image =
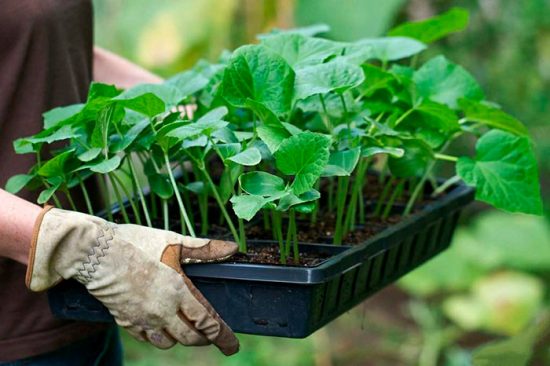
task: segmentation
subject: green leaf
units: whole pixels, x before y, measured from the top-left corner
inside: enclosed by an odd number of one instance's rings
[[[159,114],[164,112],[166,108],[165,104],[159,97],[154,94],[150,93],[146,93],[132,98],[127,97],[123,94],[113,99],[118,102],[118,104],[124,107],[145,115],[149,117],[153,117]]]
[[[232,161],[240,165],[247,166],[254,166],[260,163],[262,158],[259,150],[255,147],[251,147],[229,158]]]
[[[42,191],[39,196],[37,200],[38,205],[39,204],[43,204],[48,203],[57,190],[61,187],[61,182],[58,183]]]
[[[459,175],[467,184],[476,187],[476,199],[492,204],[496,207],[507,211],[541,215],[543,210],[541,197],[537,164],[530,141],[527,137],[516,136],[499,130],[492,130],[481,137],[476,144],[476,157],[472,159],[467,157],[462,157],[458,160],[456,168]]]
[[[194,70],[189,70],[176,75],[166,81],[165,85],[174,87],[178,92],[178,103],[182,101],[185,98],[191,95],[196,93],[207,86],[210,80],[201,73]]]
[[[110,152],[117,153],[126,149],[132,144],[143,131],[146,128],[150,125],[149,119],[145,119],[140,121],[134,125],[128,130],[124,133],[120,140],[116,142],[111,144],[109,148]]]
[[[426,143],[421,140],[415,139],[410,139],[406,140],[403,140],[401,148],[405,151],[404,156],[397,158],[390,156],[388,163],[392,174],[400,178],[408,178],[423,175],[430,161],[433,161],[433,153],[430,147]]]
[[[458,100],[462,98],[473,100],[482,100],[484,96],[483,92],[477,82],[465,69],[458,65],[451,63],[443,56],[438,56],[428,61],[418,70],[414,73],[413,80],[415,83],[418,96],[424,98],[440,103],[445,104],[454,109],[458,109]]]
[[[291,134],[274,113],[268,108],[262,104],[248,99],[247,105],[263,123],[263,124],[257,127],[257,133],[260,138],[268,147],[271,153],[275,153],[283,141],[287,138],[291,136]]]
[[[284,141],[274,155],[277,168],[286,175],[294,175],[294,181],[292,184],[293,191],[297,196],[310,190],[314,184],[319,178],[329,158],[329,150],[331,143],[330,137],[321,134],[310,132],[305,132],[300,134],[292,136]]]
[[[484,124],[492,128],[494,128],[509,132],[517,135],[526,136],[528,135],[528,131],[525,125],[515,118],[499,109],[479,102],[472,101],[465,99],[459,99],[459,106],[463,111],[468,121],[470,121]]]
[[[173,196],[174,192],[173,188],[168,176],[161,174],[155,173],[147,176],[151,191],[157,195],[162,199],[166,200],[169,199]]]
[[[283,33],[263,38],[261,44],[272,50],[285,59],[288,64],[295,70],[308,66],[318,65],[323,63],[327,58],[341,54],[343,46],[339,43],[320,38],[307,37],[299,34],[294,34]]]
[[[337,152],[330,154],[329,160],[322,173],[322,176],[326,177],[333,176],[350,176],[354,170],[359,160],[361,153],[361,149],[360,147],[349,150],[337,151]]]
[[[239,196],[233,196],[230,200],[233,206],[233,209],[237,217],[249,221],[255,216],[257,212],[263,208],[265,204],[269,202],[268,199],[261,196],[251,195],[241,195]]]
[[[9,178],[5,186],[5,190],[10,193],[15,194],[16,194],[24,188],[30,182],[31,182],[34,177],[34,175],[24,174],[18,174],[20,175],[11,176],[13,177]]]
[[[291,192],[288,193],[281,198],[277,207],[277,211],[286,211],[293,206],[300,205],[305,203],[314,201],[320,198],[320,193],[313,189],[303,193],[298,196]]]
[[[104,99],[111,99],[117,96],[122,93],[122,90],[117,88],[115,85],[106,84],[98,82],[92,82],[89,89],[88,93],[87,104],[94,100],[106,98]]]
[[[390,147],[365,147],[367,148],[363,148],[361,155],[363,157],[368,157],[373,156],[379,154],[387,154],[395,158],[399,158],[403,157],[405,152],[404,150],[400,148]]]
[[[302,69],[297,72],[294,92],[296,100],[304,99],[310,96],[318,94],[325,94],[334,91],[341,94],[347,90],[361,84],[364,80],[364,75],[362,69],[345,61],[341,58],[337,58],[332,61],[322,64],[307,67]]]
[[[234,52],[230,62],[225,71],[222,84],[223,96],[232,106],[243,108],[247,108],[249,99],[262,104],[277,115],[289,112],[291,105],[295,73],[281,56],[261,45],[248,45],[239,48]]]
[[[139,84],[125,91],[113,100],[131,100],[146,94],[152,94],[162,101],[164,106],[162,111],[158,113],[166,111],[164,110],[175,106],[181,102],[184,96],[176,87],[167,83],[163,84],[155,84],[146,83],[142,84]],[[158,101],[153,102],[159,105]]]
[[[243,191],[252,195],[261,196],[271,196],[284,191],[285,189],[285,183],[283,179],[272,174],[260,171],[255,171],[243,174],[239,178],[239,183]]]
[[[81,168],[88,168],[92,171],[96,173],[102,174],[106,174],[111,172],[115,170],[120,166],[122,159],[117,155],[116,155],[111,158],[100,162],[95,164],[90,164]]]
[[[231,143],[227,144],[220,144],[216,145],[216,149],[220,156],[221,160],[226,160],[231,157],[237,154],[241,151],[241,144],[237,143]]]
[[[414,22],[407,22],[400,25],[389,31],[389,36],[403,36],[413,38],[425,43],[431,43],[440,39],[450,34],[464,30],[468,26],[469,15],[467,10],[461,8],[455,7],[446,12],[434,17]]]
[[[326,33],[330,31],[330,26],[323,23],[315,24],[308,26],[282,30],[274,28],[270,33],[261,34],[256,37],[261,40],[274,36],[281,34],[289,35],[294,34],[311,37],[322,33]]]
[[[92,149],[88,150],[81,154],[77,156],[78,159],[83,162],[87,162],[91,161],[99,156],[99,155],[102,151],[102,149],[100,148],[90,148]]]
[[[44,129],[48,129],[56,126],[73,117],[83,110],[84,104],[76,104],[67,106],[55,108],[43,114],[44,122]]]
[[[72,157],[74,153],[74,149],[72,149],[59,154],[54,157],[41,166],[37,173],[41,176],[46,177],[51,177],[64,176],[67,172],[66,167],[68,160]]]
[[[174,129],[172,129],[166,133],[166,137],[174,137],[182,140],[202,134],[209,136],[215,131],[224,128],[228,125],[228,122],[224,121],[223,118],[228,112],[227,107],[219,107],[210,111],[201,117],[194,123],[188,123]]]
[[[207,188],[204,183],[205,182],[199,181],[194,181],[196,182],[192,182],[183,186],[185,189],[198,195],[204,193],[206,188]]]
[[[362,95],[368,97],[372,95],[376,91],[382,89],[389,88],[396,79],[391,73],[386,71],[379,67],[369,64],[362,64],[361,67],[365,76],[365,80],[360,89]]]
[[[424,44],[411,38],[403,37],[383,37],[381,38],[363,39],[355,42],[346,47],[344,57],[353,64],[360,65],[369,60],[393,61],[413,56],[423,51],[426,47]]]

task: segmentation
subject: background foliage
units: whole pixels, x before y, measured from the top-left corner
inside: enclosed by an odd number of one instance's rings
[[[216,350],[176,348],[165,353],[125,337],[127,364],[132,365],[174,365],[188,362],[197,365],[417,365],[467,365],[509,361],[511,365],[550,363],[549,315],[550,241],[549,215],[541,218],[490,211],[478,204],[470,209],[451,249],[404,279],[399,286],[387,289],[307,339],[295,340],[240,336],[243,351],[232,359],[219,356]],[[382,35],[399,21],[425,18],[460,5],[470,11],[470,24],[467,30],[438,43],[429,53],[444,53],[449,59],[466,67],[482,84],[488,99],[497,101],[508,111],[526,123],[535,141],[541,172],[542,187],[548,211],[550,196],[550,41],[550,3],[546,0],[513,1],[495,0],[339,0],[178,0],[95,0],[96,20],[96,42],[164,76],[168,76],[192,65],[200,58],[214,60],[223,49],[233,49],[242,44],[254,41],[255,35],[276,27],[285,28],[322,22],[331,25],[330,39],[351,40]],[[471,149],[469,141],[462,141],[453,148],[458,150]],[[478,347],[494,340],[501,342]]]

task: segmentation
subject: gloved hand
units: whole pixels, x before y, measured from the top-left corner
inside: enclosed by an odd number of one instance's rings
[[[27,287],[34,291],[46,290],[64,279],[73,278],[85,285],[89,292],[103,303],[109,310],[118,324],[126,329],[136,338],[147,341],[160,348],[169,348],[178,342],[185,345],[206,345],[213,342],[226,356],[238,352],[239,344],[234,334],[183,272],[179,263],[211,262],[228,258],[237,251],[237,246],[230,242],[187,237],[171,232],[134,225],[118,225],[90,215],[51,208],[45,208],[36,222],[26,278]]]

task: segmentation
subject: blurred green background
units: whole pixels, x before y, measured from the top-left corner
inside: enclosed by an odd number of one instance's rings
[[[177,347],[168,351],[160,351],[124,336],[128,365],[334,365],[471,365],[522,365],[527,358],[534,365],[550,365],[550,301],[549,297],[550,261],[550,102],[550,2],[546,0],[509,1],[505,0],[225,0],[94,0],[96,16],[96,43],[164,76],[189,68],[200,58],[215,60],[224,49],[232,49],[255,40],[255,35],[272,29],[326,23],[333,29],[326,36],[333,39],[348,40],[380,36],[398,22],[425,18],[459,5],[471,13],[469,29],[436,44],[423,57],[443,53],[472,72],[484,87],[488,99],[497,101],[508,111],[526,123],[533,137],[540,164],[542,188],[547,210],[546,218],[504,214],[475,203],[465,214],[451,249],[403,279],[398,285],[386,289],[305,340],[292,340],[239,335],[243,351],[231,358],[221,357],[215,349]]]

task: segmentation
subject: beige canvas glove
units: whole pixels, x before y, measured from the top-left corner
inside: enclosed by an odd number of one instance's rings
[[[147,341],[160,348],[169,348],[178,342],[185,345],[205,345],[214,343],[226,356],[238,352],[239,344],[233,333],[182,271],[180,263],[206,262],[225,259],[236,253],[237,247],[234,243],[187,237],[171,232],[134,225],[117,225],[96,217],[80,213],[46,207],[38,219],[35,228],[33,242],[30,252],[26,283],[31,290],[40,291],[48,289],[63,279],[73,278],[85,285],[89,292],[107,307],[119,325],[125,328],[136,338]]]

